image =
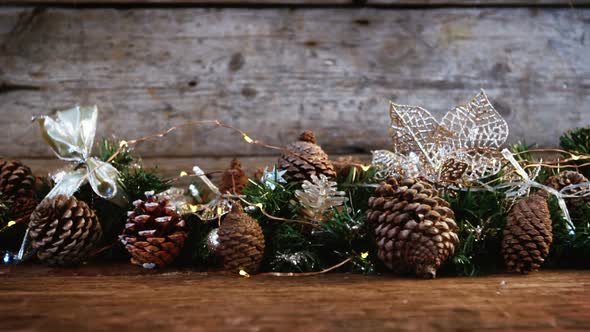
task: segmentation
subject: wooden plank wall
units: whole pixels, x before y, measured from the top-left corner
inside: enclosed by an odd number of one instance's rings
[[[0,89],[0,156],[36,159],[53,158],[30,119],[34,115],[43,114],[79,103],[97,103],[101,111],[99,134],[133,139],[193,120],[217,119],[241,128],[257,138],[276,145],[288,144],[302,129],[313,129],[326,150],[333,155],[365,153],[388,146],[388,100],[421,105],[439,116],[483,87],[510,124],[510,141],[536,142],[543,146],[556,146],[559,134],[570,128],[590,123],[590,1],[412,1],[372,0],[356,6],[338,6],[352,1],[329,0],[317,1],[256,0],[250,9],[248,5],[232,6],[233,1],[115,0],[91,1],[32,1],[0,0]],[[137,148],[145,158],[175,158],[189,162],[196,158],[274,155],[275,151],[244,144],[238,136],[226,130],[204,127],[180,130],[162,140],[148,142]]]

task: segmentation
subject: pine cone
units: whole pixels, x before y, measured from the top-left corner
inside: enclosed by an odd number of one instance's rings
[[[239,272],[240,269],[250,273],[257,273],[263,258],[265,246],[265,242],[263,232],[258,222],[245,213],[240,205],[236,203],[232,208],[231,212],[225,216],[218,231],[219,245],[217,252],[223,259],[225,270],[232,272]]]
[[[278,161],[279,168],[287,171],[284,177],[288,182],[296,181],[311,180],[311,175],[316,175],[323,174],[330,178],[335,178],[336,174],[333,166],[327,155],[320,146],[316,144],[316,138],[312,131],[304,131],[301,135],[298,141],[289,144],[286,148],[288,152],[283,154]]]
[[[28,224],[30,220],[31,213],[36,209],[38,203],[36,199],[31,197],[19,197],[14,199],[11,203],[9,213],[10,219],[16,221],[14,222]]]
[[[350,156],[346,157],[340,157],[335,161],[333,163],[335,171],[338,177],[346,179],[353,170],[358,176],[363,172],[363,165],[362,161],[358,159],[354,159]]]
[[[588,182],[588,180],[585,176],[578,172],[574,171],[564,171],[559,173],[548,178],[545,184],[559,191],[565,187],[571,185],[579,184],[584,182]],[[568,207],[575,208],[580,206],[586,203],[590,202],[590,196],[586,196],[587,197],[567,198],[566,200]],[[580,191],[588,189],[588,186],[582,186],[571,190],[567,190],[567,194],[574,194]]]
[[[376,240],[378,248],[378,255],[385,265],[397,273],[414,272],[419,276],[427,278],[434,278],[440,265],[453,254],[459,242],[457,234],[458,228],[454,220],[454,214],[446,201],[438,196],[438,192],[429,184],[412,178],[390,177],[377,188],[374,197],[369,198],[368,222],[375,227]]]
[[[146,192],[146,200],[137,200],[133,202],[135,209],[128,212],[128,219],[123,234],[118,237],[127,250],[132,256],[131,263],[148,268],[156,267],[163,267],[169,264],[179,255],[181,250],[188,235],[184,228],[186,223],[177,212],[173,204],[165,197],[157,198],[153,192]]]
[[[89,253],[98,242],[102,234],[100,223],[93,210],[84,202],[78,200],[74,197],[68,197],[63,194],[52,198],[46,198],[38,205],[30,217],[29,234],[33,248],[37,250],[37,257],[42,261],[52,265],[73,265],[79,263],[87,257]]]
[[[248,178],[245,173],[241,167],[241,162],[237,159],[233,159],[231,162],[230,168],[225,171],[222,175],[221,180],[221,184],[219,187],[220,193],[230,193],[240,195],[243,189],[247,186],[249,182]]]
[[[541,266],[549,252],[550,246],[552,242],[552,227],[549,208],[547,203],[548,195],[546,191],[540,191],[527,197],[519,199],[512,208],[508,216],[507,223],[503,232],[502,251],[504,258],[509,270],[519,272],[525,274],[531,271],[535,271]]]
[[[31,171],[30,168],[18,161],[0,160],[0,193],[9,198],[22,197],[34,197],[34,188],[36,180]]]

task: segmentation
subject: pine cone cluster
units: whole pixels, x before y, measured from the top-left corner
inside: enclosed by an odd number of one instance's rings
[[[545,184],[559,191],[565,187],[570,185],[574,185],[586,182],[588,182],[588,180],[585,176],[578,172],[574,171],[564,171],[559,173],[548,178]],[[578,207],[586,203],[590,202],[590,195],[585,197],[567,198],[566,201],[569,207],[573,208]],[[571,190],[567,190],[567,194],[574,194],[578,192],[586,189],[587,191],[588,187],[586,186],[582,186]]]
[[[548,195],[546,191],[540,191],[527,197],[519,199],[512,208],[508,215],[507,223],[503,231],[502,252],[507,266],[510,271],[515,271],[525,274],[531,271],[538,270],[549,253],[550,246],[552,242],[552,227],[549,208],[547,203]]]
[[[3,195],[11,198],[16,197],[34,197],[34,187],[36,180],[31,171],[30,168],[18,161],[6,160],[0,160],[0,191]]]
[[[426,278],[434,278],[440,265],[453,254],[459,242],[457,232],[458,228],[454,220],[454,213],[447,202],[438,196],[438,191],[429,184],[413,178],[391,177],[379,185],[374,196],[369,199],[368,222],[374,226],[379,257],[387,267],[398,273],[413,272],[417,275]]]
[[[316,139],[313,131],[304,131],[301,135],[298,141],[289,144],[286,148],[287,152],[282,155],[278,162],[279,168],[287,171],[284,177],[288,182],[296,182],[306,180],[311,180],[311,175],[316,175],[323,174],[329,178],[336,178],[336,173],[332,164],[327,155],[320,146],[316,144]]]
[[[146,192],[146,200],[137,200],[133,202],[135,209],[128,212],[128,219],[123,233],[119,238],[121,242],[132,256],[131,263],[148,268],[156,267],[163,267],[169,264],[179,255],[182,248],[188,235],[185,229],[185,222],[177,212],[175,207],[167,197],[157,198],[153,192]]]
[[[246,174],[242,169],[240,161],[237,159],[233,159],[230,164],[230,168],[225,171],[222,175],[221,179],[221,183],[219,187],[220,193],[230,193],[239,195],[249,182],[248,178]]]
[[[265,243],[263,232],[258,222],[245,213],[239,204],[234,204],[230,213],[225,216],[217,233],[218,235],[219,247],[216,253],[222,257],[225,270],[232,272],[237,272],[243,270],[249,273],[257,273],[264,255]]]
[[[98,242],[102,234],[101,227],[95,213],[86,203],[75,198],[61,195],[51,198],[46,198],[39,204],[31,215],[29,226],[29,235],[32,246],[36,251],[37,258],[51,265],[73,265],[79,263],[85,259]]]

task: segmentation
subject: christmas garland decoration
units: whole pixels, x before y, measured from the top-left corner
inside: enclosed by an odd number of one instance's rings
[[[560,149],[537,149],[533,146],[515,145],[502,149],[508,135],[508,123],[498,114],[482,91],[463,105],[453,108],[438,122],[424,108],[390,103],[392,150],[374,150],[371,165],[352,160],[332,161],[309,130],[284,148],[260,142],[239,129],[217,121],[196,121],[139,139],[118,141],[103,139],[92,156],[98,112],[96,107],[77,107],[57,113],[56,117],[37,117],[44,138],[58,158],[72,162],[72,167],[44,177],[34,176],[27,166],[12,160],[0,160],[0,249],[5,264],[20,263],[27,260],[57,266],[71,266],[87,260],[127,260],[146,269],[180,265],[203,270],[220,269],[241,275],[306,276],[335,270],[370,274],[388,272],[432,278],[438,275],[472,276],[503,271],[527,273],[543,267],[564,268],[589,268],[590,260],[590,127],[571,130],[560,137]],[[245,142],[280,151],[276,164],[248,175],[236,158],[215,183],[196,165],[191,174],[183,171],[178,178],[167,179],[141,166],[141,159],[133,153],[133,146],[149,139],[161,139],[180,127],[212,125],[237,132]],[[553,152],[559,156],[550,161],[536,160],[537,152]]]

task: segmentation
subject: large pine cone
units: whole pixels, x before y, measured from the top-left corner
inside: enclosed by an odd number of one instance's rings
[[[241,167],[241,162],[237,159],[233,159],[231,162],[230,168],[225,171],[222,175],[221,180],[221,184],[219,187],[220,193],[230,193],[240,195],[243,189],[247,186],[249,182],[248,178],[246,174]]]
[[[128,212],[128,219],[123,233],[119,238],[125,247],[132,256],[131,263],[148,268],[156,267],[163,267],[169,264],[179,255],[187,237],[187,233],[184,229],[185,223],[180,214],[178,214],[175,207],[168,198],[164,197],[157,198],[152,191],[146,194],[147,200],[137,200],[133,202],[135,209]]]
[[[378,248],[378,255],[385,265],[397,273],[414,272],[419,276],[427,278],[434,278],[440,265],[453,254],[459,242],[456,232],[458,228],[454,220],[454,213],[449,206],[448,202],[438,196],[438,192],[429,184],[412,178],[390,177],[377,188],[374,196],[369,199],[368,221],[375,227],[376,240]]]
[[[223,258],[224,267],[227,271],[236,272],[243,270],[250,273],[257,273],[263,258],[265,246],[265,242],[263,232],[258,222],[245,213],[239,204],[234,204],[230,213],[225,216],[218,231],[219,247],[216,253]]]
[[[29,235],[33,248],[37,250],[37,257],[42,261],[52,265],[73,265],[83,261],[98,242],[102,234],[100,223],[94,212],[86,203],[75,198],[61,195],[51,198],[47,198],[42,201],[31,215],[29,226]]]
[[[298,141],[289,144],[286,148],[287,152],[282,155],[278,162],[279,168],[287,171],[284,176],[285,180],[291,182],[296,181],[311,180],[311,175],[316,175],[323,174],[329,178],[336,178],[336,173],[332,164],[327,155],[320,146],[316,144],[316,139],[313,131],[304,131],[301,135]]]
[[[0,160],[0,193],[9,198],[22,197],[34,197],[34,187],[36,179],[32,174],[31,169],[18,161],[4,160]]]
[[[574,171],[564,171],[559,173],[548,178],[545,184],[559,191],[565,187],[571,185],[579,184],[584,182],[588,182],[588,180],[585,176],[578,172]],[[584,204],[590,202],[590,195],[585,197],[573,198],[567,198],[566,201],[569,207],[573,208],[578,207]],[[574,194],[580,191],[589,189],[587,185],[566,191],[567,194]]]
[[[540,191],[525,198],[521,198],[515,204],[508,215],[507,223],[503,231],[502,252],[507,266],[510,271],[515,271],[525,274],[531,271],[538,270],[549,253],[550,246],[552,242],[552,227],[549,208],[547,203],[548,195],[546,191]]]

